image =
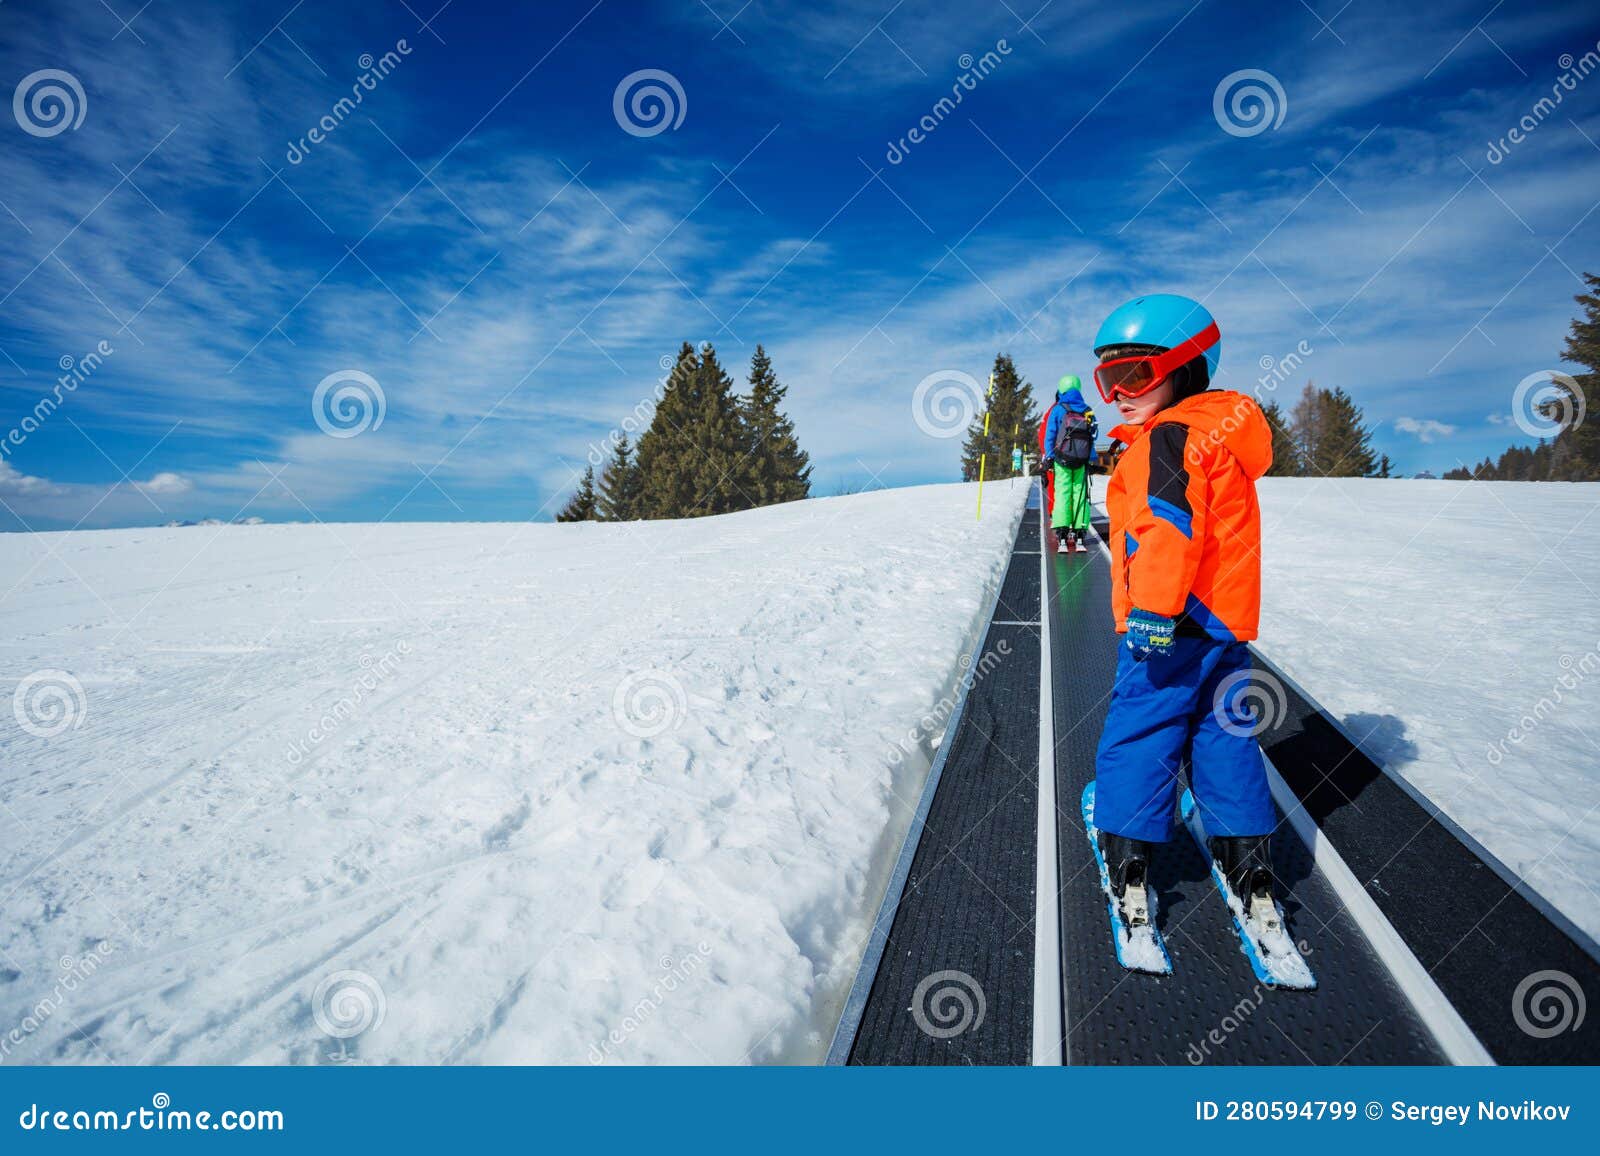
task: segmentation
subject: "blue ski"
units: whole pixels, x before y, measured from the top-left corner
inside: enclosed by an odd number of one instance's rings
[[[1107,901],[1114,948],[1119,964],[1130,971],[1161,975],[1171,974],[1172,966],[1162,937],[1156,925],[1157,905],[1154,889],[1146,887],[1147,921],[1130,929],[1112,889],[1107,865],[1099,847],[1094,819],[1095,784],[1091,781],[1084,789],[1081,805],[1084,825],[1098,868],[1100,885]]]
[[[1185,790],[1180,805],[1182,820],[1207,861],[1212,879],[1227,906],[1243,952],[1258,980],[1273,987],[1297,990],[1315,990],[1317,981],[1290,935],[1282,909],[1274,899],[1270,913],[1255,909],[1247,913],[1244,905],[1228,883],[1221,869],[1212,859],[1199,809],[1191,792]]]

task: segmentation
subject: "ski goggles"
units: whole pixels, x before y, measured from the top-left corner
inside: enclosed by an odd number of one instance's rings
[[[1220,339],[1219,327],[1213,322],[1198,334],[1177,346],[1160,353],[1115,359],[1101,363],[1093,372],[1097,388],[1106,403],[1114,403],[1118,395],[1131,398],[1142,396],[1155,388],[1177,369],[1216,344]]]

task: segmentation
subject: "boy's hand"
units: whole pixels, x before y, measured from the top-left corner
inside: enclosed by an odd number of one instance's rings
[[[1174,641],[1175,622],[1173,618],[1135,609],[1129,612],[1127,623],[1127,645],[1138,655],[1164,655],[1170,652]]]

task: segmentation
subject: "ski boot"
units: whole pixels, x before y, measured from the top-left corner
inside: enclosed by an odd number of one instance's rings
[[[1058,553],[1070,553],[1072,549],[1071,534],[1066,531],[1058,531],[1057,550]]]
[[[1085,541],[1086,533],[1079,531],[1074,536],[1074,544],[1077,552],[1087,552],[1088,548]]]
[[[1151,924],[1148,888],[1148,871],[1151,845],[1146,842],[1100,831],[1098,837],[1101,854],[1105,861],[1110,882],[1124,920],[1130,931]]]
[[[1242,907],[1247,918],[1269,933],[1281,930],[1281,917],[1274,897],[1275,883],[1270,857],[1269,836],[1213,837],[1208,841],[1212,856]]]

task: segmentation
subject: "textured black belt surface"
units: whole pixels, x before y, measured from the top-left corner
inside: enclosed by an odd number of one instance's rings
[[[1537,906],[1516,892],[1445,824],[1365,756],[1319,707],[1283,681],[1288,709],[1280,723],[1262,736],[1263,745],[1286,781],[1443,992],[1497,1062],[1504,1064],[1600,1063],[1600,1016],[1577,1018],[1575,989],[1586,993],[1585,1001],[1600,997],[1600,964]],[[1396,717],[1354,719],[1356,738],[1377,727],[1402,725]],[[1559,1031],[1563,996],[1572,1010]],[[1484,776],[1496,773],[1485,761]]]
[[[1040,639],[1038,626],[990,624],[963,715],[945,742],[952,744],[848,1061],[857,1064],[1027,1064],[1031,1061],[1039,714]],[[1039,605],[1038,529],[1031,510],[1020,530],[993,616],[994,623],[1037,620]]]

